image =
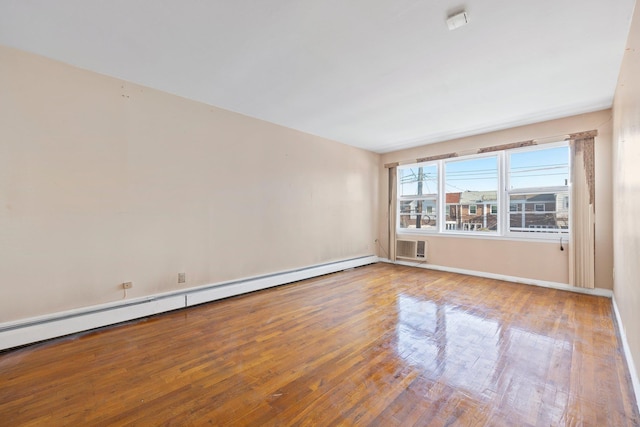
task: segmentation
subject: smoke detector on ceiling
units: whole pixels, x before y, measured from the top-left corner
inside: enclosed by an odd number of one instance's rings
[[[447,18],[447,23],[449,30],[453,30],[469,23],[469,17],[466,11],[463,11],[458,13]]]

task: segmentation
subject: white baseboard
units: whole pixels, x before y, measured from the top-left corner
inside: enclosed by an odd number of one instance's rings
[[[296,270],[269,275],[235,281],[219,285],[203,287],[186,293],[186,305],[191,306],[236,295],[252,292],[258,290],[307,279],[347,269],[375,263],[377,262],[377,256],[366,256],[363,257]]]
[[[632,385],[639,412],[640,410],[640,384],[639,373],[636,368],[629,346],[626,335],[623,322],[620,316],[615,298],[613,295],[612,302],[614,311],[618,327],[627,364],[630,376],[632,381]]]
[[[261,276],[208,285],[172,292],[62,312],[5,323],[0,323],[0,350],[7,349],[97,328],[216,300],[298,281],[377,262],[377,256],[366,256]]]
[[[427,264],[421,262],[391,261],[385,258],[379,258],[379,262],[385,262],[394,264],[455,273],[506,281],[537,286],[586,294],[611,298],[613,294],[611,290],[598,288],[591,289],[575,287],[567,284],[557,282],[545,281],[527,278],[518,277],[472,270]]]

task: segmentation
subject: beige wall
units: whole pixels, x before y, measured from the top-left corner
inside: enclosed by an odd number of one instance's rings
[[[128,297],[138,297],[189,287],[286,270],[374,253],[377,228],[379,155],[80,69],[0,46],[0,322],[114,301],[123,298],[121,282],[134,281]],[[187,284],[177,285],[177,273],[187,272]]]
[[[596,288],[612,289],[613,283],[612,227],[611,164],[611,140],[612,136],[611,109],[597,112],[479,135],[385,154],[381,156],[380,172],[380,201],[388,200],[388,176],[384,164],[393,162],[410,163],[418,158],[453,152],[466,152],[489,146],[529,140],[550,138],[576,132],[597,129],[599,133],[596,142]],[[568,283],[568,250],[560,251],[559,242],[538,242],[497,239],[427,236],[429,264],[560,283]],[[380,221],[379,234],[382,248],[388,250],[387,205],[382,202],[379,213]],[[405,234],[404,238],[417,238]]]
[[[614,285],[614,297],[617,303],[636,369],[640,369],[640,221],[640,145],[640,9],[637,2],[617,87],[614,103],[614,154],[613,158],[614,170],[614,253],[615,278]],[[640,372],[636,372],[636,376],[640,376]]]

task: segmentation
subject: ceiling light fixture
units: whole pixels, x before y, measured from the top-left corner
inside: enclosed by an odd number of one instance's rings
[[[446,22],[448,26],[449,30],[453,30],[469,23],[469,17],[466,11],[462,11],[458,13],[448,17]]]

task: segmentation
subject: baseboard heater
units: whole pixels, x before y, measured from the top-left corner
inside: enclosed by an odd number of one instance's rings
[[[377,256],[371,255],[266,275],[192,288],[169,293],[86,308],[0,324],[0,350],[7,349],[115,324],[242,294],[285,284],[378,262]]]

